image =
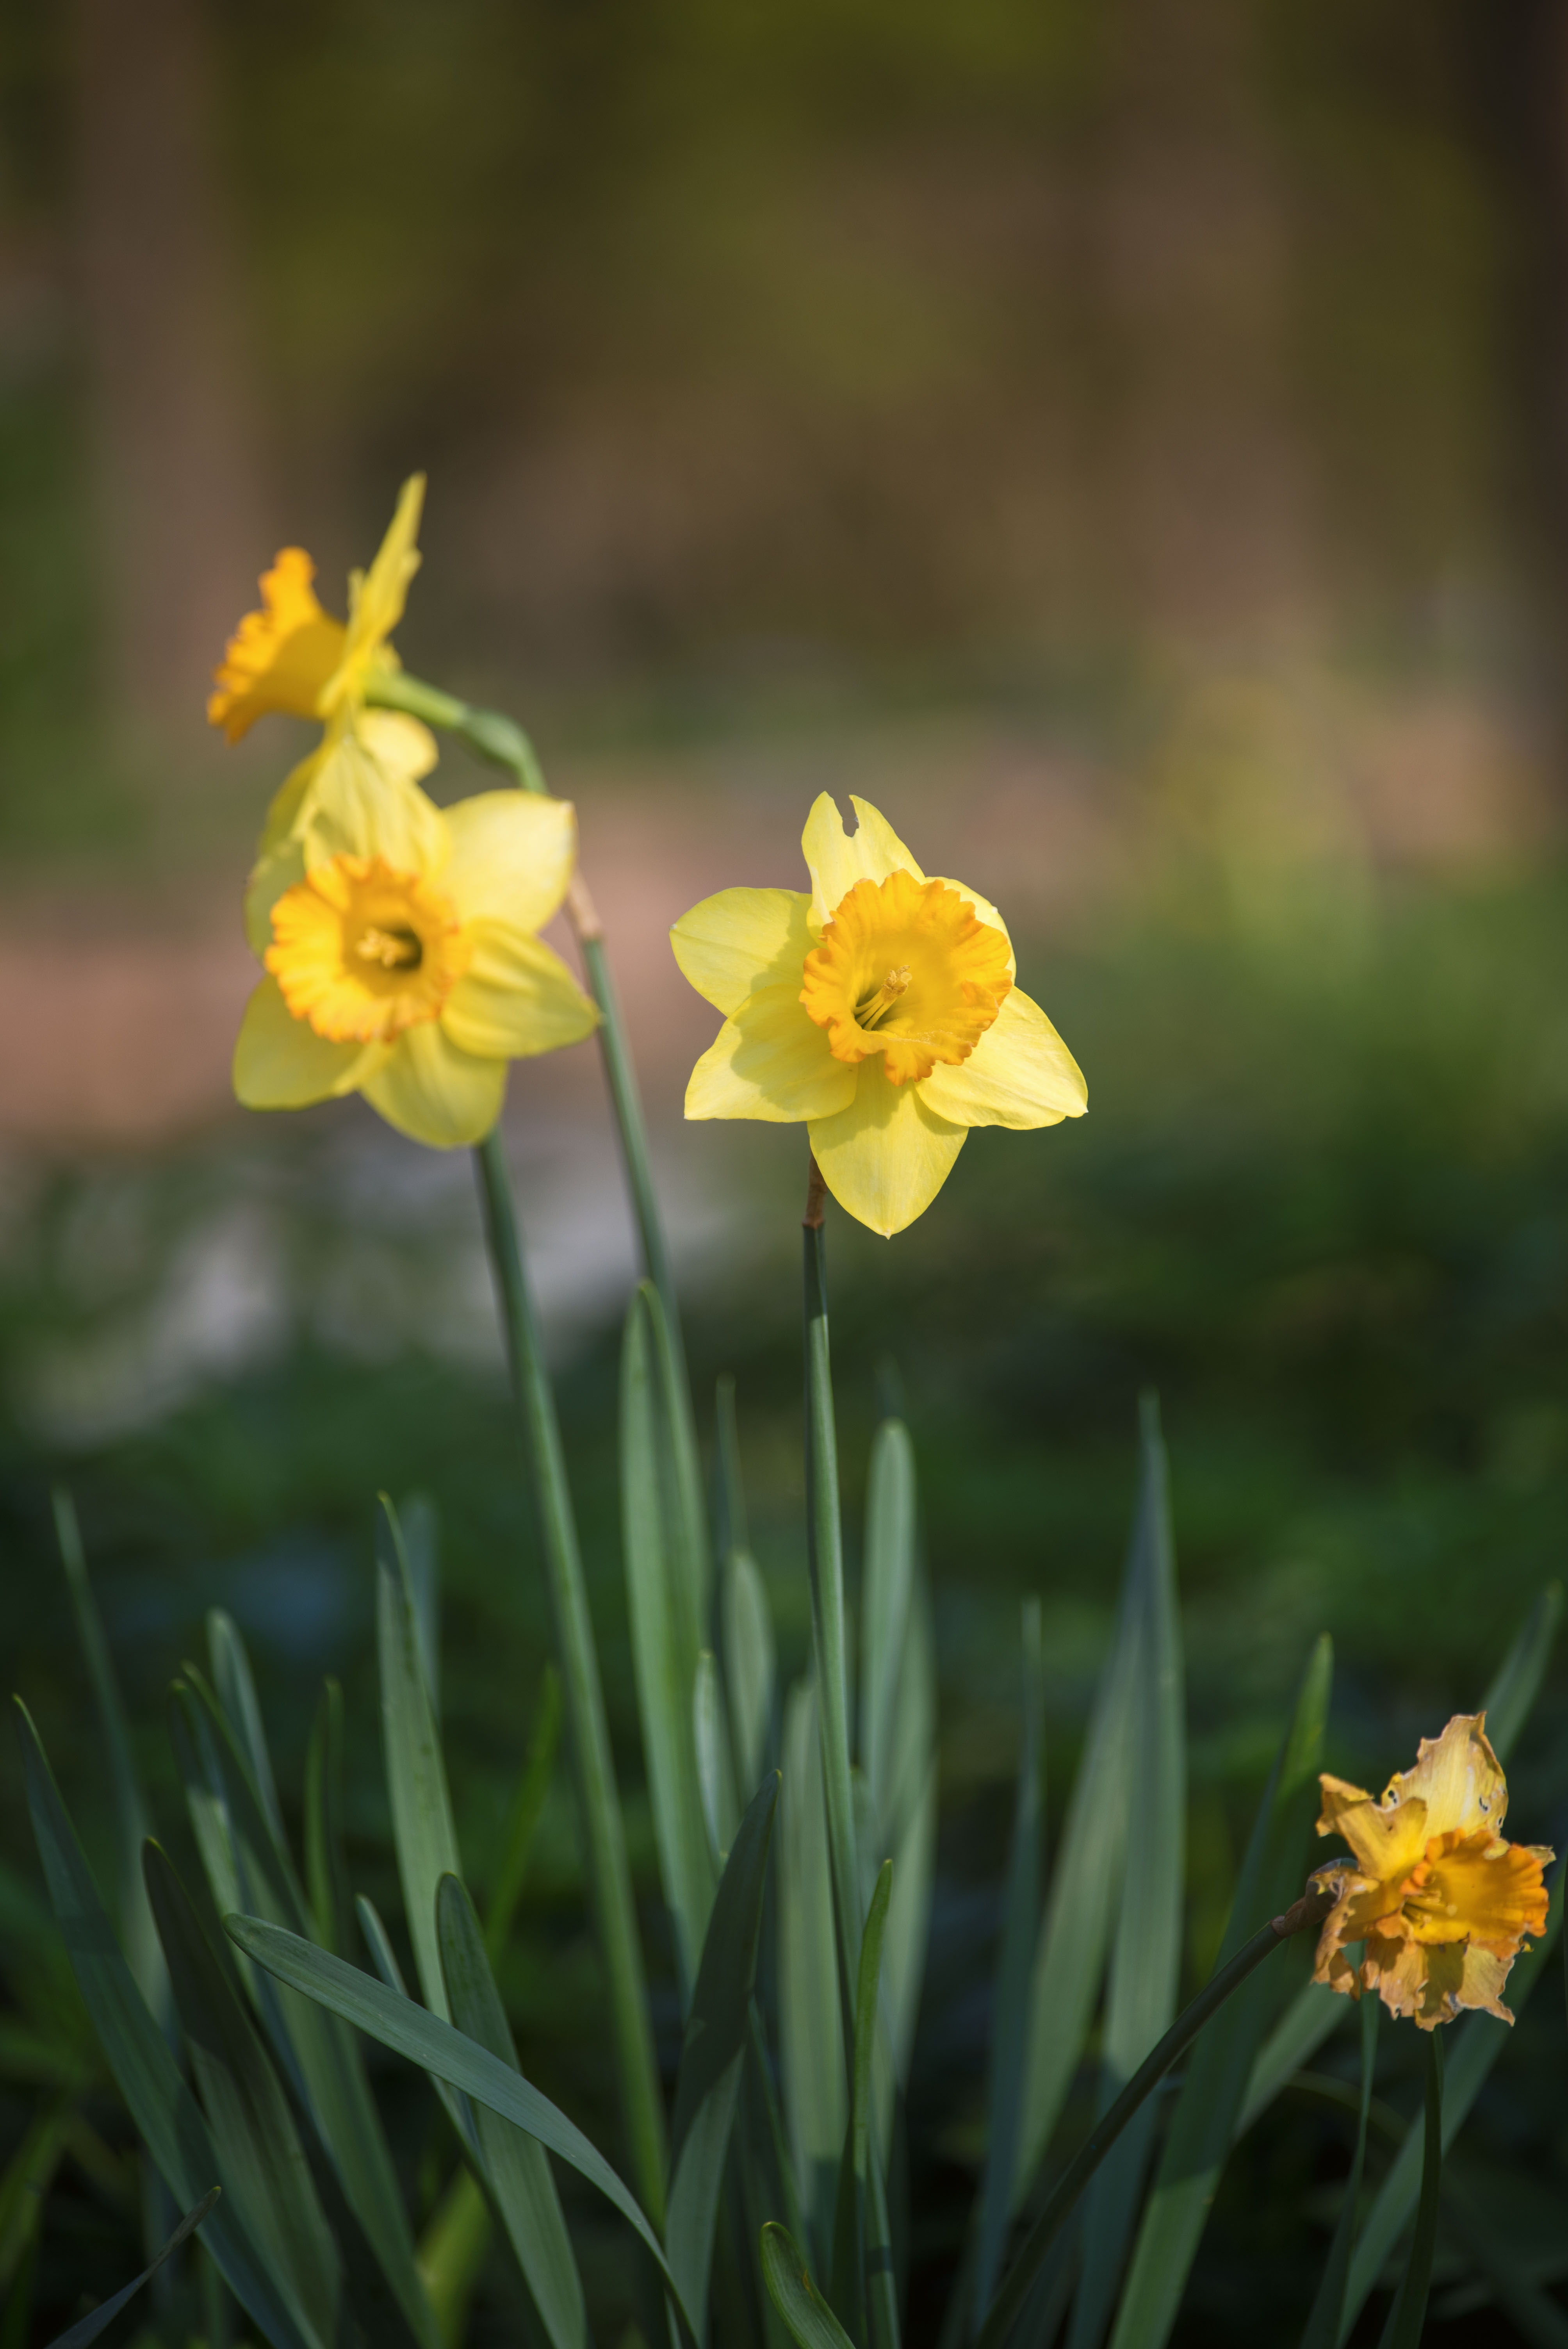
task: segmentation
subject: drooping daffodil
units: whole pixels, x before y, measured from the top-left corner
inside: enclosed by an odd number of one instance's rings
[[[1501,1834],[1509,1805],[1505,1777],[1485,1733],[1485,1715],[1453,1717],[1438,1739],[1422,1739],[1415,1768],[1394,1775],[1379,1803],[1364,1791],[1325,1773],[1319,1835],[1338,1834],[1350,1845],[1354,1858],[1317,1870],[1314,1882],[1338,1896],[1320,1936],[1314,1979],[1354,1997],[1374,1991],[1395,2016],[1408,2016],[1428,2032],[1468,2009],[1482,2009],[1511,2023],[1513,2018],[1500,1994],[1526,1936],[1543,1932],[1549,1906],[1542,1868],[1554,1856],[1550,1847],[1511,1844]],[[1364,1945],[1359,1963],[1346,1953],[1354,1942]]]
[[[508,1061],[576,1042],[593,1030],[598,1013],[560,959],[535,934],[561,905],[573,873],[576,823],[571,803],[509,789],[476,795],[441,812],[405,772],[387,790],[382,763],[349,731],[335,783],[299,836],[285,835],[257,869],[246,905],[252,939],[267,972],[249,1001],[235,1050],[232,1079],[239,1101],[254,1110],[295,1108],[358,1091],[397,1130],[435,1148],[478,1143],[501,1112]]]
[[[358,708],[375,674],[395,671],[400,665],[388,638],[402,617],[407,589],[420,562],[417,542],[426,477],[416,474],[404,484],[391,524],[368,571],[350,574],[346,626],[325,612],[315,593],[315,566],[303,548],[284,547],[259,582],[263,605],[242,618],[214,676],[216,688],[208,703],[208,720],[236,742],[260,717],[273,711],[325,721]]]
[[[903,1230],[932,1203],[974,1126],[1042,1127],[1084,1112],[1088,1098],[1081,1072],[1044,1012],[1016,983],[1012,944],[997,909],[964,883],[927,877],[882,814],[862,799],[851,798],[859,829],[847,834],[836,803],[824,793],[812,805],[801,840],[811,889],[732,888],[702,901],[673,926],[673,948],[685,977],[725,1018],[718,1037],[694,1069],[685,1101],[688,1119],[742,1118],[807,1124],[811,1150],[830,1191],[853,1216],[883,1236]]]

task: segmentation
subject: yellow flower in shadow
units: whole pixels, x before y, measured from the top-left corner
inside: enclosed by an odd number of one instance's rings
[[[1375,1991],[1392,2013],[1429,2031],[1468,2009],[1482,2009],[1511,2023],[1500,1994],[1526,1936],[1544,1930],[1549,1900],[1542,1872],[1554,1856],[1551,1848],[1510,1844],[1501,1835],[1509,1800],[1504,1777],[1479,1715],[1454,1717],[1438,1740],[1422,1739],[1414,1769],[1394,1775],[1381,1801],[1325,1773],[1321,1778],[1324,1804],[1316,1832],[1340,1835],[1355,1857],[1316,1871],[1315,1885],[1338,1896],[1318,1942],[1315,1979],[1356,1997]],[[1346,1952],[1355,1942],[1364,1945],[1359,1964]]]
[[[686,1117],[804,1122],[827,1187],[851,1215],[882,1236],[906,1228],[934,1199],[973,1126],[1042,1127],[1084,1112],[1088,1096],[1081,1073],[1044,1012],[1016,984],[1012,945],[997,910],[964,884],[927,877],[877,809],[852,797],[859,829],[847,835],[836,803],[824,793],[813,804],[801,839],[811,890],[735,888],[697,904],[671,931],[677,963],[692,985],[726,1017],[717,1039],[696,1066],[686,1096]]]
[[[417,538],[425,486],[424,475],[415,475],[404,485],[391,525],[369,570],[350,574],[347,626],[325,614],[314,593],[315,564],[302,548],[284,548],[261,580],[262,609],[245,615],[227,647],[208,706],[209,722],[222,727],[230,742],[239,740],[258,718],[272,711],[326,720],[338,711],[358,708],[370,677],[400,665],[387,639],[402,617],[408,585],[420,562]]]
[[[474,796],[442,812],[407,775],[385,767],[353,730],[338,737],[325,792],[317,792],[309,823],[280,836],[253,875],[246,910],[253,940],[267,972],[250,999],[236,1046],[232,1076],[238,1099],[252,1109],[296,1108],[357,1091],[397,1129],[435,1148],[478,1143],[495,1125],[503,1102],[507,1062],[576,1042],[593,1030],[598,1015],[562,962],[535,934],[562,904],[576,853],[574,812],[569,803],[510,789]]]

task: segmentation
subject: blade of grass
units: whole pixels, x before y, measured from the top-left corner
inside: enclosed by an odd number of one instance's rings
[[[760,1784],[768,1755],[776,1697],[776,1655],[771,1614],[761,1574],[750,1554],[742,1548],[728,1552],[721,1575],[721,1628],[725,1683],[736,1780],[743,1798],[748,1801]]]
[[[672,2127],[672,2176],[666,2238],[670,2261],[699,2339],[706,2324],[716,2220],[748,2041],[769,1847],[779,1785],[777,1774],[766,1780],[748,1808],[721,1878],[701,1956],[685,2035]]]
[[[1104,1964],[1113,1892],[1124,1845],[1132,1753],[1131,1686],[1139,1614],[1138,1583],[1130,1554],[1111,1645],[1102,1669],[1047,1892],[1032,1976],[1028,2045],[1020,2145],[1015,2181],[1015,2209],[1028,2190],[1040,2166],[1082,2051]]]
[[[1554,1580],[1542,1588],[1484,1696],[1482,1708],[1486,1715],[1487,1734],[1500,1759],[1504,1761],[1528,1722],[1543,1679],[1562,1615],[1563,1587]]]
[[[383,1983],[398,1996],[412,2000],[385,1924],[372,1902],[363,1894],[356,1899],[356,1911],[362,1934],[377,1971]],[[476,2172],[482,2168],[473,2116],[468,2099],[438,2075],[428,2075],[459,2140],[471,2158]]]
[[[1423,2165],[1424,2127],[1413,2122],[1404,2143],[1387,2171],[1355,2249],[1346,2296],[1343,2341],[1355,2323],[1407,2224],[1418,2195]],[[1490,2016],[1480,2013],[1452,2027],[1454,2035],[1443,2085],[1441,2122],[1444,2150],[1451,2146],[1507,2040],[1509,2028]],[[1508,1982],[1508,1997],[1515,2016],[1521,2015],[1561,1932],[1564,1865],[1561,1860],[1552,1873],[1547,1928],[1540,1941],[1518,1959]]]
[[[809,1684],[796,1684],[787,1701],[784,1729],[783,1825],[779,1887],[779,2038],[782,2085],[795,2184],[809,2241],[820,2266],[829,2258],[838,2158],[848,2119],[848,2078],[842,2044],[836,1946],[821,1783],[821,1755],[814,1692]]]
[[[1444,2148],[1442,2104],[1443,2051],[1438,2030],[1425,2033],[1426,2085],[1421,2178],[1416,2223],[1407,2265],[1381,2337],[1380,2349],[1418,2349],[1424,2328],[1439,2215],[1439,2192]]]
[[[175,1869],[156,1842],[143,1847],[147,1891],[169,1968],[178,2017],[219,2159],[219,2173],[250,2230],[300,2308],[324,2340],[335,2338],[343,2288],[341,2267],[284,2092],[224,1963],[211,1948]]]
[[[479,1147],[476,1157],[518,1413],[533,1474],[593,1902],[609,1980],[610,2013],[626,2140],[640,2193],[656,2225],[663,2221],[665,2130],[636,1915],[596,1651],[553,1395],[547,1373],[532,1297],[527,1284],[513,1198],[500,1136],[496,1130]]]
[[[621,1473],[623,1541],[633,1654],[651,1806],[665,1898],[675,1926],[683,1992],[689,1999],[714,1895],[715,1868],[704,1811],[694,1723],[700,1622],[690,1558],[685,1485],[672,1433],[665,1368],[659,1354],[657,1295],[645,1283],[632,1299],[625,1326],[621,1376]]]
[[[721,1559],[749,1551],[749,1533],[743,1482],[736,1405],[736,1382],[732,1374],[721,1374],[716,1384],[717,1454],[715,1488],[716,1506],[716,1550]]]
[[[581,2279],[548,2156],[538,2140],[478,2104],[472,2109],[484,2182],[519,2262],[533,2307],[553,2349],[585,2349],[588,2334]],[[455,2027],[521,2076],[515,2045],[485,1952],[478,1920],[468,1894],[455,1874],[441,1878],[437,1899],[438,1948],[445,1979],[446,2004]]]
[[[418,2246],[419,2269],[447,2349],[462,2349],[467,2337],[470,2305],[493,2236],[491,2208],[471,2168],[460,2165],[425,2227]]]
[[[48,2349],[85,2349],[98,2337],[157,2271],[208,2219],[222,2190],[214,2186],[181,2220],[154,2260],[136,2279],[52,2342]]]
[[[588,2179],[622,2215],[652,2254],[673,2294],[679,2295],[663,2248],[641,2207],[594,2147],[550,2100],[494,2055],[420,2006],[296,1935],[258,1917],[231,1916],[223,1920],[225,1930],[242,1950],[285,1983],[371,2037],[528,2132]]]
[[[191,2208],[222,2174],[211,2133],[115,1939],[29,1714],[16,1701],[27,1800],[48,1891],[76,1979],[119,2089],[160,2176],[180,2207]],[[233,2292],[275,2349],[330,2349],[275,2282],[265,2257],[233,2207],[220,2204],[207,2221],[206,2243]]]
[[[873,1440],[868,1484],[861,1607],[860,1758],[879,1819],[887,1821],[892,1808],[895,1726],[915,1574],[916,1500],[913,1451],[907,1428],[898,1420],[883,1421]]]
[[[148,1905],[139,1857],[149,1828],[149,1816],[136,1764],[128,1719],[88,1570],[76,1508],[68,1491],[57,1485],[51,1495],[57,1542],[79,1645],[86,1663],[107,1760],[116,1822],[116,1886],[118,1919],[132,1973],[152,2010],[166,2029],[170,2028],[169,1991],[160,1948]]]
[[[1332,1905],[1332,1894],[1312,1893],[1259,1930],[1181,2013],[1063,2169],[1029,2230],[975,2339],[974,2349],[1001,2349],[1022,2315],[1055,2240],[1071,2214],[1086,2184],[1171,2067],[1255,1968],[1298,1932],[1319,1927]]]
[[[1183,1678],[1165,1458],[1156,1402],[1146,1396],[1140,1409],[1140,1476],[1129,1573],[1134,1576],[1139,1628],[1132,1665],[1132,1765],[1120,1909],[1111,1954],[1102,2045],[1100,2099],[1107,2108],[1170,2024],[1176,2004],[1181,1943],[1186,1762]],[[1068,2349],[1095,2349],[1105,2331],[1118,2286],[1151,2146],[1155,2107],[1150,2104],[1135,2117],[1084,2197],[1080,2278],[1069,2327]]]
[[[772,2304],[799,2349],[853,2349],[852,2343],[813,2283],[807,2263],[784,2227],[770,2221],[761,2232],[761,2257],[764,2277]]]
[[[377,1620],[385,1774],[404,1909],[422,1996],[432,2013],[449,2020],[437,1912],[437,1889],[447,1874],[460,1876],[460,1860],[434,1708],[428,1689],[413,1588],[397,1514],[386,1494],[378,1503]]]
[[[711,1650],[704,1649],[698,1654],[693,1700],[693,1730],[702,1808],[715,1865],[721,1866],[733,1840],[739,1816],[727,1746],[717,1659]]]
[[[907,2085],[927,1950],[937,1823],[937,1676],[930,1604],[923,1576],[916,1572],[911,1594],[892,1737],[888,1812],[882,1820],[882,1856],[893,1858],[894,1875],[883,1955],[884,2011],[887,2020],[887,2071],[879,2052],[879,2139],[886,2158],[895,2093]]]
[[[343,1785],[344,1731],[342,1690],[336,1679],[328,1677],[324,1683],[307,1752],[304,1798],[306,1878],[315,1938],[322,1945],[343,1956],[353,1955],[353,1906],[343,1848]]]
[[[1030,1971],[1038,1923],[1043,1794],[1044,1683],[1039,1601],[1031,1598],[1021,1609],[1022,1721],[1019,1765],[988,2064],[986,2154],[981,2189],[971,2303],[977,2318],[983,2318],[990,2304],[1006,2247],[1015,2200],[1015,2175],[1021,2119]]]
[[[806,1497],[814,1671],[845,2051],[853,2041],[853,1993],[862,1922],[850,1760],[841,1520],[828,1317],[821,1176],[812,1161],[810,1192],[803,1227]]]
[[[1336,2349],[1344,2323],[1345,2301],[1363,2178],[1368,2119],[1374,2085],[1379,2001],[1367,1997],[1360,2002],[1361,2044],[1361,2083],[1357,2125],[1353,2158],[1329,2250],[1299,2349]]]
[[[854,2337],[863,2338],[866,2318],[867,2206],[871,2161],[872,2066],[877,2027],[882,1947],[892,1879],[892,1861],[886,1860],[879,1871],[863,1929],[858,1976],[850,2113],[839,2172],[830,2272],[830,2299]]]
[[[410,2330],[429,2349],[436,2349],[436,2326],[415,2263],[412,2236],[377,2108],[368,2087],[360,2048],[350,2031],[312,2002],[275,1993],[268,1984],[259,2004],[280,2061],[300,2094],[343,2192]],[[180,1718],[186,1725],[185,1744],[198,1739],[208,1800],[193,1806],[192,1817],[219,1914],[226,1913],[225,1897],[235,1891],[253,1908],[304,1936],[310,1933],[312,1918],[287,1844],[273,1834],[243,1752],[215,1697],[198,1670],[187,1664],[180,1688]]]
[[[1156,2181],[1145,2211],[1113,2335],[1113,2349],[1161,2349],[1170,2334],[1233,2137],[1236,2116],[1270,2013],[1275,1982],[1261,1973],[1230,2002],[1196,2045],[1171,2123]],[[1242,1938],[1243,1920],[1286,1907],[1304,1881],[1313,1820],[1318,1806],[1317,1775],[1332,1677],[1332,1643],[1319,1640],[1302,1676],[1291,1718],[1253,1827],[1218,1962],[1229,1961]]]
[[[418,1632],[420,1660],[432,1712],[438,1724],[441,1708],[440,1643],[440,1575],[439,1521],[434,1502],[426,1493],[408,1495],[397,1514],[407,1579]]]
[[[234,1741],[244,1756],[272,1837],[280,1847],[284,1841],[282,1814],[257,1695],[246,1650],[236,1625],[224,1609],[210,1609],[206,1619],[211,1685]]]
[[[541,1680],[527,1755],[507,1822],[501,1857],[489,1904],[485,1930],[486,1951],[493,1967],[500,1962],[521,1898],[529,1857],[551,1784],[562,1721],[561,1682],[554,1666],[547,1663]]]

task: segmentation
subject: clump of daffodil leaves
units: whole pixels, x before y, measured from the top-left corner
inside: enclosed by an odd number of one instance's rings
[[[425,482],[417,475],[405,485],[391,526],[368,572],[351,575],[346,626],[325,613],[314,592],[315,565],[300,548],[284,548],[261,583],[263,608],[245,616],[228,646],[207,714],[233,741],[272,711],[321,720],[322,742],[290,775],[270,807],[244,902],[248,937],[266,973],[250,999],[236,1046],[232,1076],[238,1099],[252,1109],[293,1109],[357,1091],[397,1129],[432,1147],[477,1143],[500,1114],[508,1061],[575,1042],[592,1032],[599,1015],[562,962],[536,935],[562,905],[574,868],[576,820],[570,802],[511,789],[474,795],[443,812],[419,786],[438,759],[429,730],[405,713],[366,708],[366,688],[399,665],[389,642],[420,559],[416,542]]]
[[[830,1193],[861,1223],[888,1237],[906,1227],[933,1202],[973,1127],[1039,1128],[1084,1113],[1088,1102],[1083,1075],[1046,1014],[1016,983],[1014,951],[1001,914],[968,885],[927,877],[876,807],[852,797],[859,829],[847,834],[835,802],[822,793],[811,808],[801,841],[811,889],[731,888],[702,901],[676,924],[671,936],[678,964],[692,985],[724,1016],[724,1028],[694,1070],[686,1096],[686,1116],[806,1123],[813,1155]]]

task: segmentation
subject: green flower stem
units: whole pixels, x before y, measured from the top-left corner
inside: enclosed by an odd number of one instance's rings
[[[841,1522],[828,1323],[822,1206],[825,1185],[813,1158],[803,1231],[805,1381],[805,1444],[808,1546],[811,1592],[812,1640],[847,2057],[854,2046],[854,1987],[858,1974],[861,1919],[859,1898],[849,1747]]]
[[[617,2055],[624,2120],[638,2194],[656,2230],[663,2231],[665,2206],[665,2127],[631,1878],[580,1549],[552,1386],[545,1367],[535,1307],[526,1277],[509,1172],[498,1129],[476,1151],[490,1251],[502,1314],[515,1400],[533,1474],[567,1714],[586,1838],[590,1881],[610,1979],[611,2018]]]
[[[1283,1915],[1273,1920],[1250,1939],[1181,2013],[1093,2128],[1060,2176],[1028,2233],[972,2349],[1002,2349],[1021,2313],[1052,2242],[1087,2184],[1138,2110],[1201,2030],[1269,1953],[1298,1932],[1320,1924],[1335,1903],[1333,1892],[1308,1892]]]
[[[568,908],[583,953],[590,990],[601,1014],[600,1041],[624,1159],[645,1269],[660,1294],[676,1358],[679,1407],[690,1417],[689,1392],[676,1286],[652,1176],[644,1117],[623,1019],[596,912],[579,873],[568,895]],[[541,763],[527,733],[510,718],[475,707],[397,670],[376,678],[366,697],[377,706],[398,709],[458,736],[478,756],[506,770],[521,789],[544,795],[548,788]]]

